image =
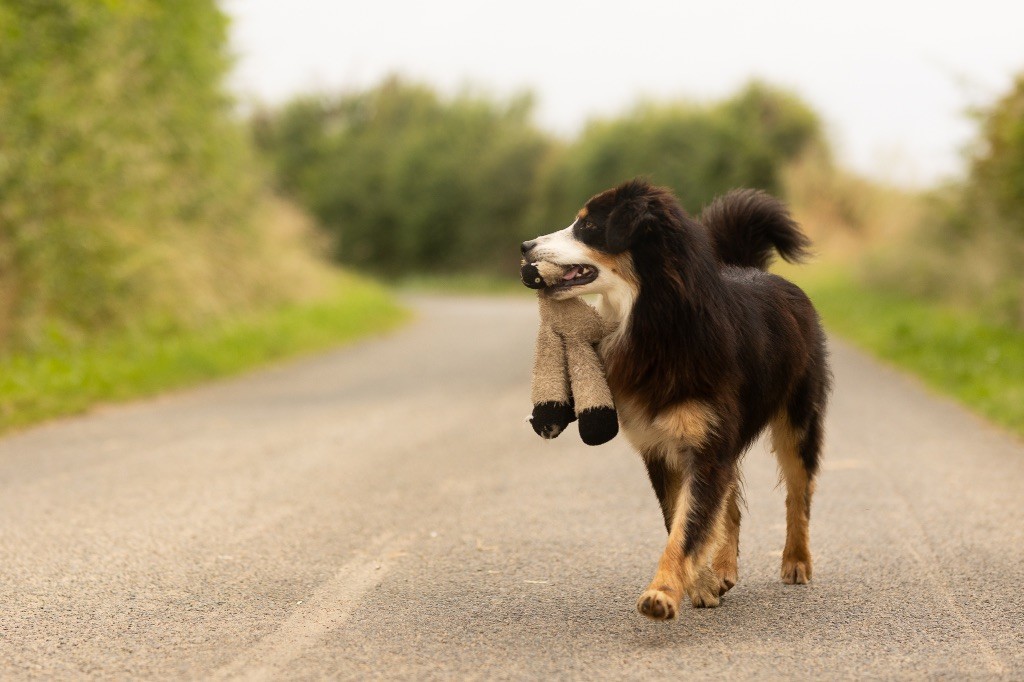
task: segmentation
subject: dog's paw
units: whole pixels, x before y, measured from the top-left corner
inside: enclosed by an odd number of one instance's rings
[[[718,591],[719,597],[723,595],[738,583],[738,574],[737,557],[735,551],[732,552],[719,554],[712,563],[712,568],[718,580]]]
[[[802,560],[784,557],[782,562],[781,571],[781,578],[784,583],[789,584],[806,584],[811,580],[812,574],[812,565],[810,559]]]
[[[720,597],[726,594],[729,590],[733,588],[738,581],[738,572],[735,567],[730,569],[716,569],[716,574],[719,584],[718,593]]]
[[[692,603],[695,608],[714,608],[720,605],[721,585],[720,580],[716,572],[709,567],[703,567],[698,574],[697,578],[687,591]]]
[[[649,589],[640,596],[637,603],[637,610],[643,615],[654,620],[670,620],[676,617],[678,610],[678,599],[673,591],[666,589],[666,591],[655,589]]]

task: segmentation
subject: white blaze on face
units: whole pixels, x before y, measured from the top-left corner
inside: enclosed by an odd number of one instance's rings
[[[587,253],[586,247],[574,237],[573,232],[574,223],[566,228],[548,235],[537,237],[537,245],[531,253],[531,258],[538,260],[545,260],[564,265],[578,264],[583,265],[594,265]]]
[[[558,299],[590,294],[597,294],[601,297],[598,303],[598,309],[603,318],[623,329],[623,322],[628,316],[636,296],[635,287],[612,268],[607,267],[607,259],[595,254],[588,246],[577,240],[573,232],[574,223],[564,229],[536,238],[536,244],[529,257],[536,262],[543,261],[565,266],[574,265],[594,267],[597,271],[597,279],[587,284],[577,285],[553,292],[553,296]],[[545,280],[548,281],[548,275],[544,274]]]

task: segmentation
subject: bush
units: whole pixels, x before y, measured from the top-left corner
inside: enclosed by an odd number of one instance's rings
[[[756,187],[780,194],[783,189],[782,169],[820,138],[820,124],[814,112],[792,94],[754,82],[729,99],[708,106],[684,102],[672,104],[644,104],[621,118],[592,122],[547,172],[544,194],[545,204],[541,220],[552,225],[566,223],[588,197],[633,176],[643,175],[674,190],[688,210],[695,212],[717,195],[736,187]]]
[[[95,0],[0,0],[0,227],[0,340],[21,345],[43,344],[49,336],[77,336],[136,325],[188,326],[237,308],[288,295],[289,287],[275,281],[272,253],[257,214],[266,195],[245,130],[234,120],[220,81],[229,65],[225,50],[226,19],[213,0],[102,2]]]
[[[518,242],[564,225],[590,195],[639,174],[674,188],[686,205],[695,210],[717,194],[737,186],[753,186],[778,191],[782,189],[781,169],[819,137],[819,123],[814,113],[792,95],[755,83],[734,97],[714,105],[647,105],[622,118],[592,123],[575,143],[563,144],[539,132],[530,119],[531,102],[527,96],[503,103],[466,95],[445,101],[427,88],[393,78],[370,90],[335,97],[304,97],[277,111],[264,111],[254,118],[255,137],[276,168],[279,185],[314,213],[332,236],[338,260],[388,273],[514,272]]]
[[[968,156],[969,172],[964,180],[950,183],[931,194],[929,211],[923,223],[901,247],[877,258],[869,272],[876,284],[934,300],[946,301],[977,309],[992,319],[1024,329],[1024,78],[1022,74],[1008,93],[990,107],[979,112],[980,134]]]
[[[304,97],[275,112],[263,112],[254,119],[255,138],[275,165],[280,186],[311,210],[332,237],[337,260],[386,273],[467,271],[517,267],[514,246],[524,232],[524,209],[532,203],[538,170],[551,144],[528,120],[532,102],[526,96],[502,103],[466,95],[445,101],[429,89],[393,78],[368,91],[332,97]]]

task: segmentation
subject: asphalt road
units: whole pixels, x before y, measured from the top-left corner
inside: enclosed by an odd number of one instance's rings
[[[832,343],[837,384],[811,529],[816,571],[811,586],[783,586],[777,574],[784,534],[783,500],[771,456],[760,443],[746,457],[747,506],[741,538],[740,581],[715,611],[684,608],[676,622],[652,623],[634,612],[635,599],[650,580],[665,539],[661,516],[639,460],[621,438],[596,449],[581,444],[573,428],[549,444],[536,437],[525,422],[535,310],[532,300],[419,299],[417,322],[392,336],[222,383],[50,424],[0,441],[0,678],[59,677],[230,679],[778,678],[1024,678],[1024,445],[840,343]]]

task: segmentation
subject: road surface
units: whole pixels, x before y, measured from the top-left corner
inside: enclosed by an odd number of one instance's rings
[[[583,446],[573,428],[551,443],[538,439],[525,422],[535,315],[531,299],[416,299],[417,321],[396,334],[225,382],[42,426],[0,442],[0,678],[368,679],[925,678],[1023,679],[1024,663],[1024,445],[840,343],[832,343],[836,382],[825,456],[811,527],[816,570],[810,586],[784,586],[777,575],[784,534],[783,501],[771,455],[758,443],[745,458],[748,509],[741,534],[740,581],[716,611],[685,608],[674,623],[648,622],[633,610],[664,545],[664,525],[640,462],[621,438],[597,449]]]

